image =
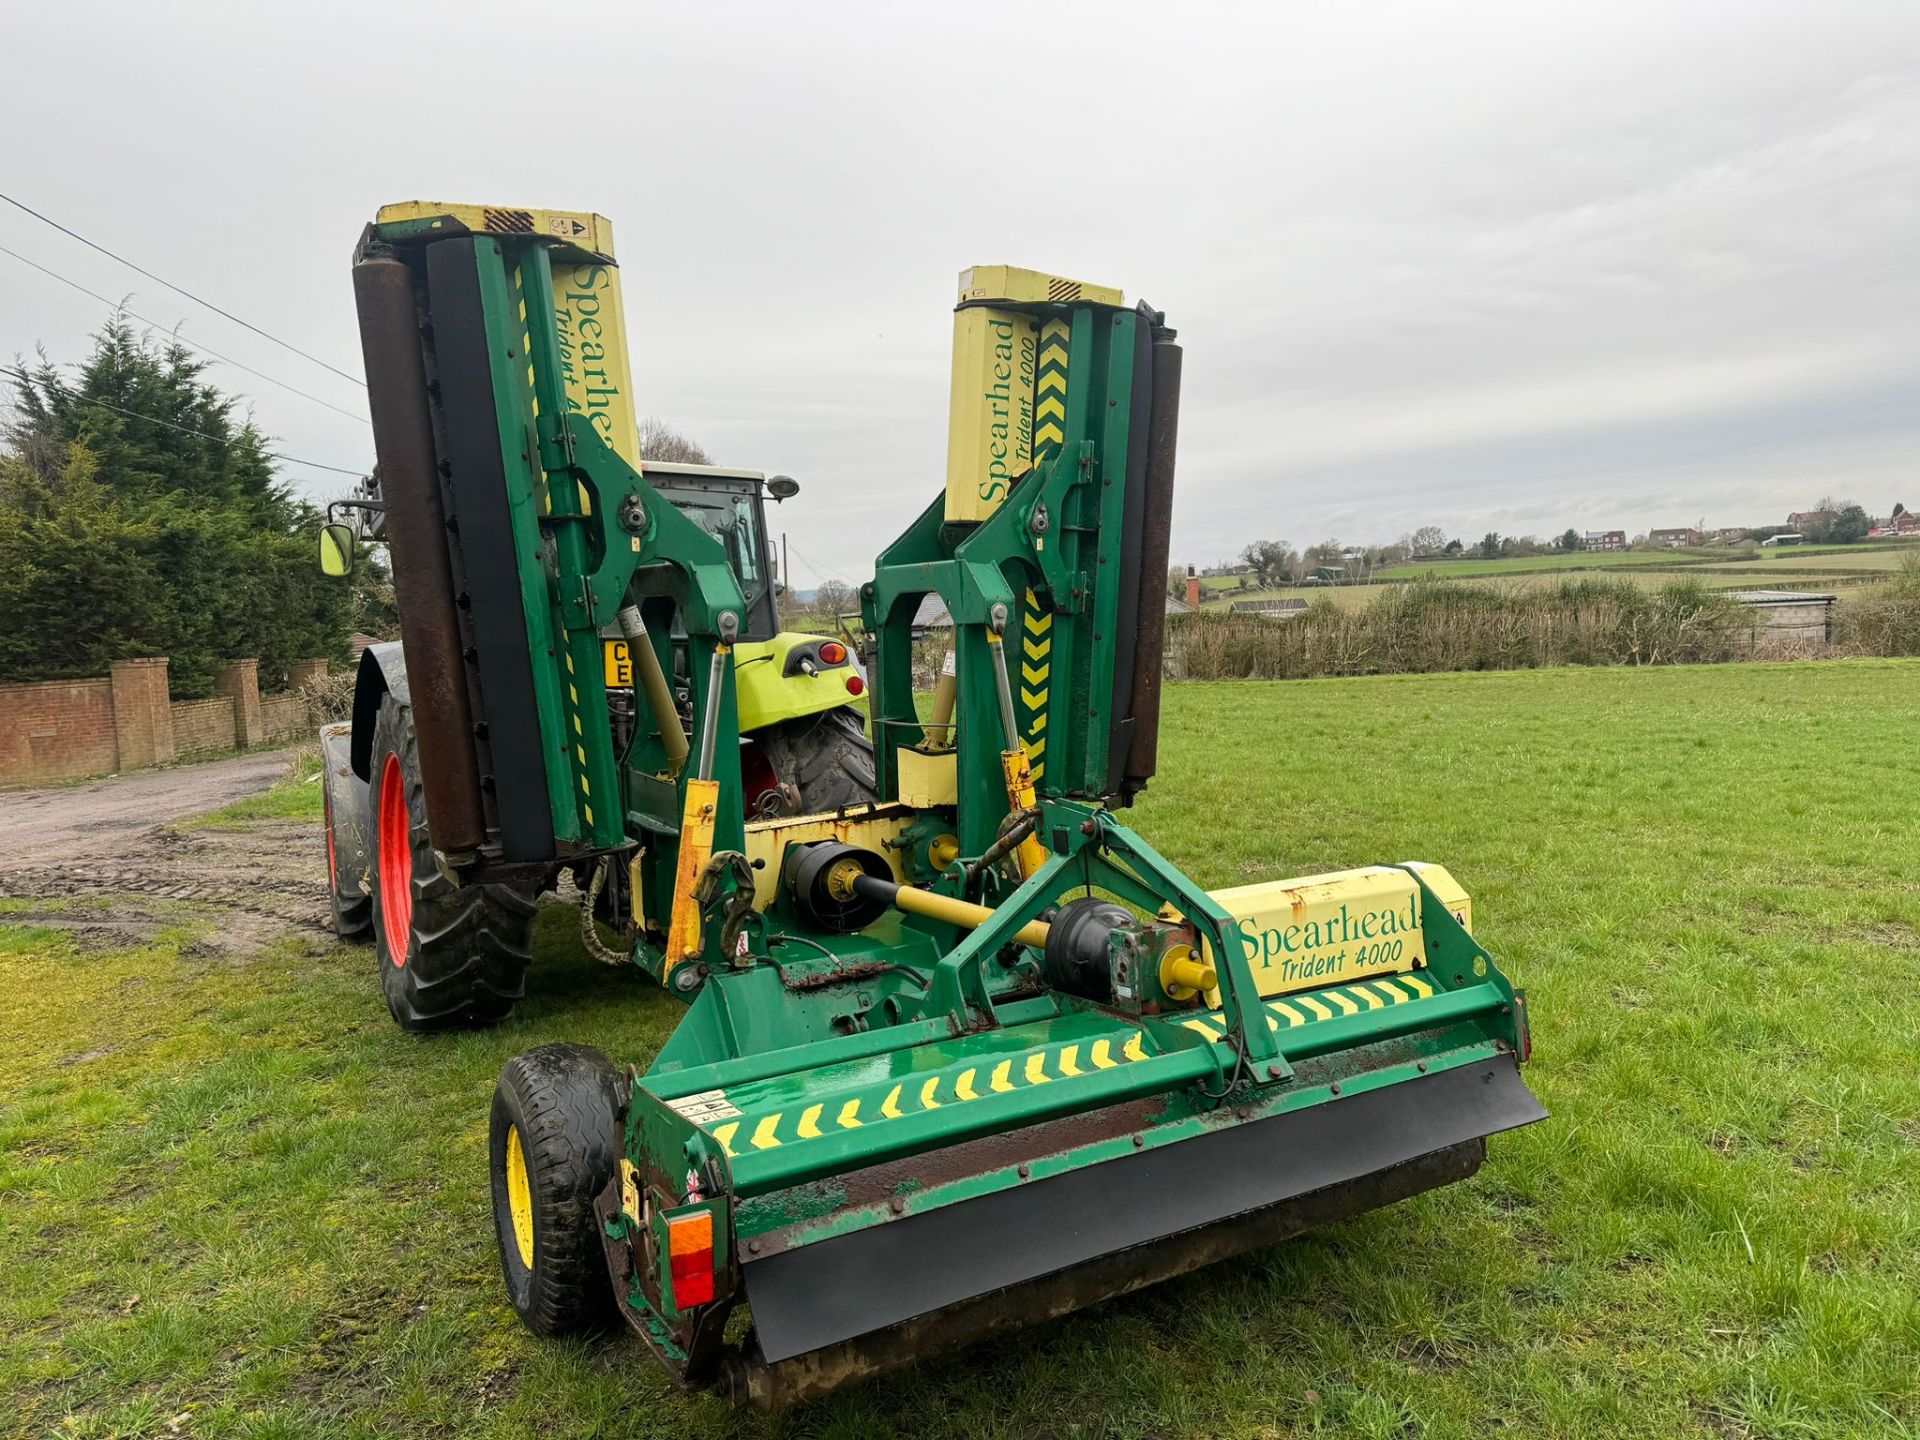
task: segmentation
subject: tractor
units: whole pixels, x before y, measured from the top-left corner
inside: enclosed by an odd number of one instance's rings
[[[390,1014],[407,1029],[471,1028],[504,1020],[524,991],[536,897],[557,885],[563,866],[519,884],[442,885],[430,844],[412,698],[401,642],[368,646],[357,668],[352,718],[321,730],[331,913],[336,935],[375,946]],[[872,748],[864,733],[863,678],[847,640],[783,630],[764,500],[785,501],[800,489],[790,477],[685,463],[642,462],[658,493],[722,545],[746,601],[740,641],[734,647],[742,738],[743,785],[748,811],[760,817],[825,811],[876,798]],[[350,572],[360,544],[384,540],[384,499],[377,471],[349,498],[333,502],[321,539],[321,569],[335,576]],[[630,731],[636,714],[635,666],[628,638],[610,626],[602,636],[602,668],[615,737]],[[596,922],[623,927],[625,873],[608,871],[596,882],[577,867],[587,936]],[[683,673],[670,682],[671,703],[688,716],[691,695]]]
[[[752,722],[761,675],[807,673],[803,645],[762,653],[749,546],[681,491],[716,492],[639,461],[612,226],[592,213],[419,201],[382,209],[360,237],[353,272],[405,669],[369,663],[351,734],[329,738],[330,797],[372,795],[369,845],[334,806],[334,875],[364,873],[376,931],[407,940],[382,956],[396,1013],[469,1021],[499,1018],[517,991],[532,893],[569,868],[622,939],[602,957],[640,969],[685,1010],[652,1057],[611,1057],[588,1043],[544,1044],[508,1061],[493,1094],[485,1158],[506,1299],[541,1336],[623,1323],[677,1385],[776,1409],[1472,1175],[1495,1134],[1545,1118],[1522,1073],[1531,1048],[1525,995],[1473,935],[1471,900],[1442,866],[1408,861],[1206,891],[1122,819],[1156,772],[1183,349],[1165,314],[1110,287],[1001,264],[962,271],[955,300],[946,474],[859,587],[875,793],[816,803]],[[934,691],[916,689],[914,620],[931,596],[951,615],[951,642]],[[624,639],[631,672],[607,662],[608,635]]]

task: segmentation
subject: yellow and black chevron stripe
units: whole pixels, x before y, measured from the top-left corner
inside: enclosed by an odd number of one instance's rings
[[[810,1140],[841,1130],[856,1129],[916,1113],[964,1103],[1149,1059],[1139,1030],[1083,1042],[1047,1047],[958,1070],[951,1069],[848,1096],[834,1097],[803,1108],[744,1114],[720,1124],[701,1126],[732,1156]]]
[[[1070,324],[1064,317],[1054,317],[1045,321],[1041,327],[1038,366],[1036,371],[1033,452],[1033,462],[1036,468],[1052,458],[1064,444],[1070,345]]]
[[[1405,973],[1346,986],[1294,994],[1266,1002],[1269,1027],[1276,1031],[1431,997],[1435,993],[1433,984],[1417,974]],[[1185,1027],[1214,1042],[1223,1038],[1227,1027],[1221,1011],[1183,1021]]]
[[[1024,593],[1022,605],[1020,672],[1020,698],[1023,711],[1022,728],[1034,781],[1038,784],[1044,775],[1050,684],[1053,615],[1033,589],[1029,587]]]

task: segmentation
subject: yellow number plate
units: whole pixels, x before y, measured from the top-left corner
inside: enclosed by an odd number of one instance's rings
[[[610,688],[632,688],[634,684],[631,655],[626,640],[603,640],[603,668],[605,685]]]

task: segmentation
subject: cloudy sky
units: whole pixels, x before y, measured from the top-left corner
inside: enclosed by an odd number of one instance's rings
[[[555,9],[515,4],[11,4],[3,6],[0,190],[347,371],[359,370],[347,261],[358,228],[383,201],[432,197],[600,210],[617,223],[642,405],[698,437],[722,462],[793,473],[806,488],[782,513],[801,586],[824,574],[857,577],[942,481],[953,276],[966,264],[1005,261],[1115,285],[1166,310],[1188,347],[1174,557],[1205,564],[1256,538],[1383,540],[1429,522],[1463,534],[1771,522],[1831,491],[1879,512],[1920,501],[1920,3],[1780,0],[1093,6],[644,4]],[[349,412],[365,408],[360,389],[0,205],[0,245]],[[105,307],[0,254],[0,352],[80,359]],[[366,426],[249,375],[215,367],[290,455],[352,468],[371,461]],[[318,497],[343,478],[289,468]]]

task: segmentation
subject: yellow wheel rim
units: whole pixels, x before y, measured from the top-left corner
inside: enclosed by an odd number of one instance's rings
[[[530,1271],[534,1262],[534,1234],[531,1190],[522,1143],[517,1126],[510,1126],[506,1150],[507,1188],[511,1221],[516,1249],[523,1266]]]

